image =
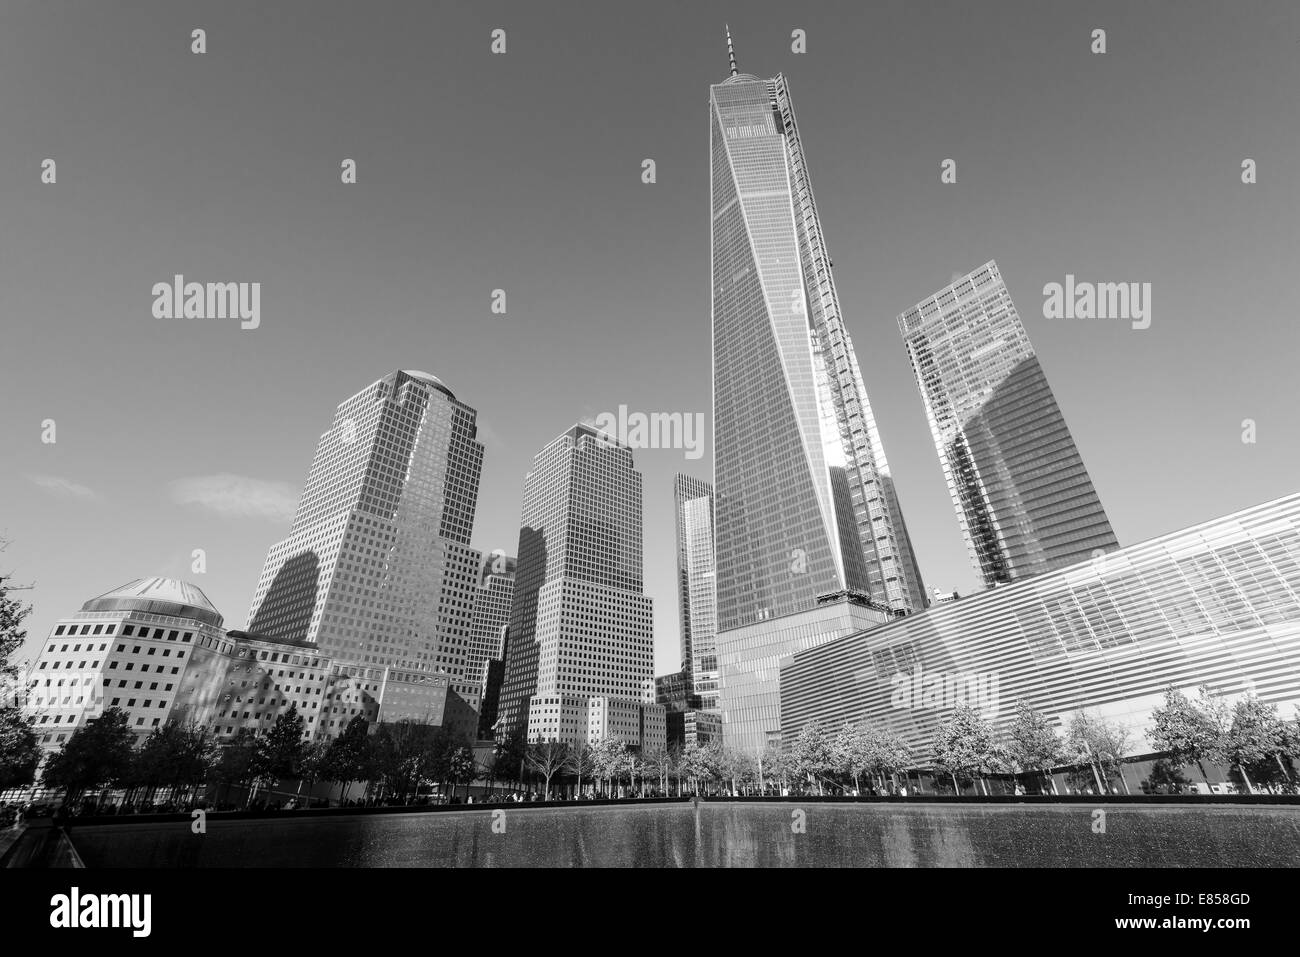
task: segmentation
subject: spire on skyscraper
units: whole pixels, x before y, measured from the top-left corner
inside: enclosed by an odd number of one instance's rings
[[[728,54],[729,58],[730,76],[736,76],[738,72],[737,64],[734,51],[732,39],[729,28],[729,25],[725,25],[726,30]]]

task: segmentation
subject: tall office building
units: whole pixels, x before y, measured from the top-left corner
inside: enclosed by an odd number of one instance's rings
[[[710,88],[714,400],[718,628],[725,630],[811,607],[820,594],[850,589],[897,610],[924,609],[925,595],[867,394],[842,314],[785,77],[762,79],[737,72],[733,53],[731,76]],[[792,575],[792,561],[806,570]]]
[[[674,487],[679,605],[682,649],[682,670],[686,677],[686,694],[698,696],[703,709],[713,711],[718,707],[718,666],[717,662],[714,557],[714,510],[712,485],[704,480],[679,473],[675,478]]]
[[[653,676],[652,604],[642,591],[642,484],[630,450],[590,426],[578,424],[545,446],[535,457],[525,480],[517,569],[506,656],[506,674],[500,697],[498,734],[524,729],[528,740],[554,740],[576,743],[615,733],[632,745],[641,745],[640,729],[662,709],[645,701]],[[662,728],[661,716],[650,721],[651,728]]]
[[[862,626],[861,610],[875,623],[882,608],[902,613],[925,608],[925,595],[880,438],[841,309],[785,77],[763,79],[738,72],[728,33],[731,76],[710,88],[712,305],[715,454],[716,611],[724,737],[738,747],[758,751],[780,727],[776,662],[784,655]],[[818,605],[819,598],[836,593],[848,600],[835,610]]]
[[[493,725],[497,722],[499,696],[504,670],[506,636],[513,600],[517,560],[499,551],[485,555],[475,598],[471,634],[471,666],[479,677],[477,738],[491,738]]]
[[[480,674],[482,663],[488,659],[500,659],[504,658],[505,632],[508,625],[513,601],[517,563],[517,559],[499,551],[485,555],[478,578],[470,634],[470,657],[473,673]]]
[[[903,313],[898,319],[923,399],[934,440],[973,565],[986,585],[1000,584],[1062,568],[1119,545],[995,262],[991,261]]]
[[[469,547],[484,449],[476,438],[476,411],[459,401],[438,378],[422,372],[397,370],[338,405],[331,427],[323,433],[288,537],[270,549],[249,613],[249,631],[271,637],[306,640],[333,658],[416,688],[437,683],[423,680],[425,676],[447,675],[453,691],[471,703],[477,700],[480,666],[471,636],[481,554]],[[421,718],[427,709],[414,693],[407,714],[392,708],[384,719]]]

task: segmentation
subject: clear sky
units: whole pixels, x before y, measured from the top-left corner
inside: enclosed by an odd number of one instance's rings
[[[432,371],[477,410],[487,448],[473,544],[515,553],[523,476],[534,452],[576,420],[613,410],[710,412],[707,85],[726,76],[723,22],[730,22],[742,71],[788,77],[847,321],[927,585],[968,590],[975,585],[895,320],[898,313],[986,260],[997,259],[1121,543],[1129,544],[1298,489],[1297,284],[1300,244],[1300,10],[1295,2],[993,3],[359,3],[7,2],[0,9],[0,533],[11,541],[0,566],[33,585],[33,637],[88,598],[141,575],[181,576],[201,586],[235,628],[243,624],[267,547],[283,535],[318,439],[339,402],[396,367]],[[678,667],[671,481],[676,470],[711,475],[711,440],[699,460],[668,449],[637,452],[645,483],[647,592],[654,597],[658,673]],[[153,318],[151,287],[179,273],[192,280],[262,282],[261,326]],[[1083,281],[1152,283],[1152,325],[1042,318],[1043,286],[1070,273]],[[1093,28],[1107,29],[1107,54],[1089,52]],[[493,28],[506,29],[507,54],[488,52]],[[207,30],[207,54],[189,52],[194,27]],[[1245,157],[1258,162],[1258,184],[1240,183]],[[957,160],[957,184],[939,182],[943,159]],[[357,160],[357,184],[339,182],[344,158]],[[507,291],[507,315],[490,313],[495,288]],[[41,161],[57,161],[57,183],[41,184]],[[641,183],[642,159],[656,160],[657,183]],[[791,52],[791,30],[806,30],[807,53]],[[206,550],[207,573],[191,573],[193,549]],[[1241,442],[1245,418],[1256,420],[1257,442]],[[56,420],[56,443],[41,442],[45,419]]]

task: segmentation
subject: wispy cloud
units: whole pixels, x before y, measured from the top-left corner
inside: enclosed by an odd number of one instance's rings
[[[500,436],[481,415],[476,421],[477,429],[477,437],[479,441],[483,443],[486,448],[493,449],[499,449],[505,446]]]
[[[85,500],[96,500],[100,498],[99,494],[90,488],[62,477],[46,475],[28,475],[29,480],[39,487],[57,495]]]
[[[201,476],[179,479],[170,483],[169,489],[172,501],[184,505],[199,505],[224,516],[262,518],[277,521],[288,521],[294,514],[298,497],[298,489],[290,483],[266,480],[226,473],[207,476]]]

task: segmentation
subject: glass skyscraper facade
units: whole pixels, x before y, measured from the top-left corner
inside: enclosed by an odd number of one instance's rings
[[[552,441],[535,456],[525,481],[514,595],[507,641],[505,676],[500,694],[498,735],[524,730],[529,741],[585,742],[591,734],[610,734],[609,714],[619,714],[618,733],[632,746],[642,742],[628,737],[633,711],[641,718],[653,697],[652,600],[643,594],[642,555],[642,476],[635,468],[631,450],[590,426],[578,424]]]
[[[484,450],[476,437],[476,414],[432,374],[397,370],[338,405],[331,427],[322,435],[288,537],[270,548],[249,613],[248,631],[277,638],[310,641],[326,655],[396,680],[418,680],[422,675],[446,674],[455,693],[476,704],[483,656],[470,638],[481,554],[469,547]]]
[[[786,81],[736,74],[710,88],[712,301],[718,630],[725,631],[813,607],[819,595],[850,589],[901,612],[925,608],[925,596],[881,442],[841,310]]]
[[[898,320],[922,396],[933,437],[973,565],[986,585],[1001,584],[1067,566],[1119,545],[995,262],[989,262],[903,313]]]
[[[927,761],[937,727],[950,715],[954,701],[940,692],[974,678],[983,694],[976,704],[1003,731],[1023,698],[1060,727],[1078,709],[1125,724],[1132,733],[1130,755],[1156,750],[1144,737],[1152,709],[1162,703],[1164,689],[1171,685],[1192,693],[1201,683],[1230,698],[1251,691],[1289,715],[1300,699],[1300,494],[1295,494],[1042,575],[932,608],[928,611],[793,655],[781,672],[782,737],[789,742],[814,719],[827,729],[865,722],[899,731],[914,750],[918,764]],[[900,683],[915,688],[923,682],[925,695],[899,696]]]
[[[787,84],[782,75],[767,80],[737,72],[733,55],[731,76],[710,88],[712,319],[715,461],[715,568],[719,701],[726,743],[740,749],[759,752],[781,728],[777,662],[789,654],[900,614],[925,608],[925,594],[876,424],[842,313]]]
[[[717,661],[714,557],[714,523],[713,490],[711,484],[701,479],[678,473],[674,482],[678,583],[682,649],[682,669],[686,676],[686,694],[698,695],[702,709],[712,711],[718,708],[718,665]]]

